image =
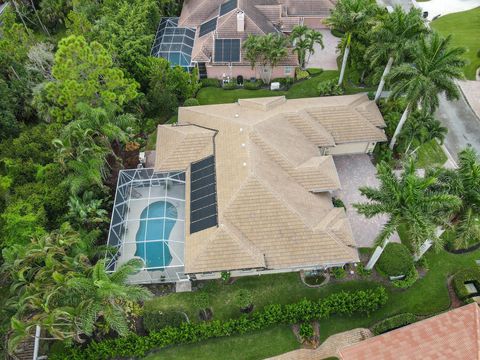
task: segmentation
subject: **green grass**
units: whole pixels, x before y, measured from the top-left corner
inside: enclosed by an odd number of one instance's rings
[[[157,133],[157,132],[156,128],[153,132],[148,135],[147,141],[145,146],[145,150],[148,151],[152,151],[156,149]],[[178,120],[178,115],[176,114],[172,116],[167,120],[166,121],[162,119],[159,122],[159,124],[173,124],[177,122]]]
[[[314,97],[318,96],[317,90],[317,86],[319,82],[335,79],[338,79],[339,72],[335,70],[327,70],[313,76],[309,79],[297,82],[291,86],[287,93],[286,97],[290,99],[310,97]]]
[[[224,359],[235,360],[262,359],[278,355],[298,348],[299,344],[289,326],[280,326],[264,330],[247,334],[234,336],[227,338],[214,339],[197,344],[191,344],[178,346],[165,349],[146,357],[145,360],[177,359],[178,360],[205,360]]]
[[[417,155],[416,166],[419,168],[425,168],[437,166],[443,166],[447,160],[447,156],[446,155],[439,144],[435,140],[431,140],[431,141],[422,145],[417,151]]]
[[[201,105],[217,104],[224,103],[235,103],[238,99],[251,98],[261,97],[278,96],[285,95],[285,91],[272,91],[267,89],[251,90],[241,89],[229,90],[225,90],[221,88],[211,87],[200,88],[197,95],[197,99]]]
[[[432,27],[444,36],[451,34],[453,35],[452,44],[454,46],[461,46],[467,48],[467,52],[464,57],[471,63],[466,65],[464,70],[466,78],[471,80],[475,80],[475,70],[480,67],[480,58],[476,55],[480,49],[480,7],[467,11],[446,15],[439,18],[431,23]]]

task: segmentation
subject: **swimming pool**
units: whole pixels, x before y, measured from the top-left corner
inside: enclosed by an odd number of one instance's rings
[[[172,257],[168,245],[168,241],[171,232],[176,222],[177,216],[177,209],[172,203],[165,201],[160,201],[152,203],[142,211],[140,218],[140,225],[136,235],[136,251],[135,256],[141,257],[145,262],[146,268],[155,268],[160,270],[171,263]],[[162,239],[166,241],[157,241]]]

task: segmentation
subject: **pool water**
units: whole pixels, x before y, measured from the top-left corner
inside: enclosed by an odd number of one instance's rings
[[[141,257],[145,262],[146,268],[156,268],[160,271],[171,263],[172,257],[168,245],[168,241],[171,232],[176,222],[177,216],[177,210],[175,206],[169,202],[163,201],[159,201],[151,204],[142,211],[140,218],[140,225],[136,235],[136,241],[137,243],[135,256]],[[152,241],[164,239],[167,241]]]

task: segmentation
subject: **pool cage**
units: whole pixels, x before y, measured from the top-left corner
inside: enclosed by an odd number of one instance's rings
[[[157,57],[161,57],[166,59],[170,62],[172,66],[178,65],[189,71],[192,69],[193,65],[191,61],[191,57],[194,44],[196,30],[194,28],[178,27],[178,18],[170,17],[161,19],[152,48],[151,55]]]
[[[150,168],[139,168],[135,169],[121,170],[119,174],[107,244],[108,248],[106,256],[108,271],[114,272],[120,265],[134,258],[142,259],[143,263],[143,268],[128,278],[130,283],[149,283],[172,282],[188,279],[184,274],[185,213],[185,172],[181,171],[169,172],[156,172]]]

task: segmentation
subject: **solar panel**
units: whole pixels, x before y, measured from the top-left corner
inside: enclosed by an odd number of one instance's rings
[[[202,24],[201,23],[199,36],[201,37],[215,30],[217,25],[217,17],[216,17],[212,19]]]
[[[218,225],[216,186],[215,161],[214,155],[199,161],[191,164],[190,205],[190,233],[193,233]]]
[[[237,0],[231,0],[221,4],[220,9],[220,16],[222,16],[235,9],[236,7],[237,9]]]
[[[215,51],[214,62],[240,62],[240,39],[215,39]]]

